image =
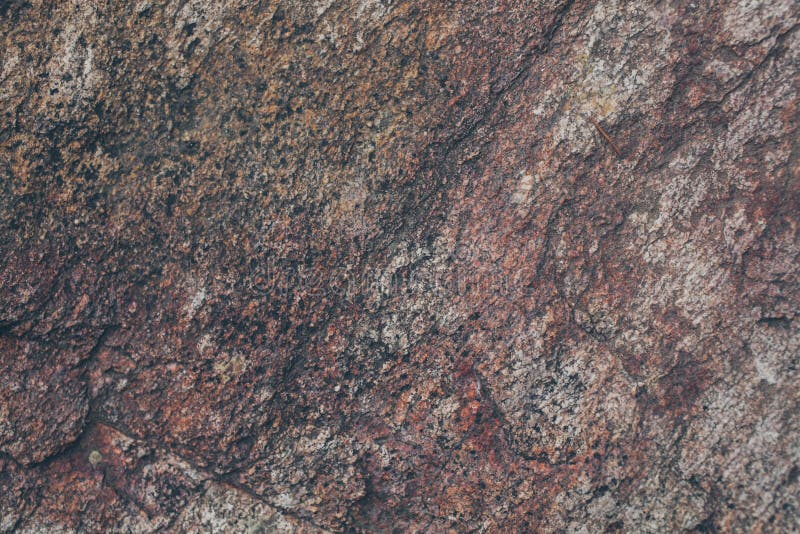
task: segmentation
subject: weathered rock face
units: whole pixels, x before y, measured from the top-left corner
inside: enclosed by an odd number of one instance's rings
[[[800,527],[800,227],[800,76],[800,9],[794,0],[705,2],[325,0],[9,1],[0,8],[0,532],[267,531],[797,531]]]

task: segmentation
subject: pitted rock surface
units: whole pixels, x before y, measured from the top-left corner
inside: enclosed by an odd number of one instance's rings
[[[8,0],[0,9],[0,532],[794,532],[800,530],[800,147],[800,8],[794,0],[679,2],[445,0],[142,0],[137,2]]]

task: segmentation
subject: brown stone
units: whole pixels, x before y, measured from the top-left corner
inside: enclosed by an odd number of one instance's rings
[[[268,532],[797,531],[799,514],[800,365],[800,167],[798,161],[800,10],[793,0],[688,2],[327,0],[144,0],[139,2],[10,0],[0,4],[0,532]]]

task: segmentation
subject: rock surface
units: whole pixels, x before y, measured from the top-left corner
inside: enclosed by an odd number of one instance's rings
[[[501,532],[800,531],[800,142],[800,8],[795,1],[622,2],[615,0],[432,0],[139,0],[5,0],[0,12],[0,532]]]

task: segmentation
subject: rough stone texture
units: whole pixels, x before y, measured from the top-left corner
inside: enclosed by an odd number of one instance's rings
[[[799,99],[800,9],[794,0],[678,2],[445,0],[140,0],[5,0],[0,12],[0,532],[261,532],[800,531],[800,227]]]

